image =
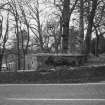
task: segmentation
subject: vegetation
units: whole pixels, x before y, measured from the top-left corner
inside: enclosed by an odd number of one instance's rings
[[[68,67],[69,70],[65,69],[65,67],[62,67],[62,70],[57,69],[56,71],[51,71],[51,70],[47,72],[43,71],[30,71],[22,72],[24,71],[12,72],[1,72],[0,75],[0,83],[78,83],[95,82],[104,81],[105,79],[105,73],[104,66],[97,67],[93,66],[92,68],[88,67],[88,68],[85,67],[77,68],[70,70],[70,67],[69,69]]]
[[[74,49],[77,54],[80,49],[79,53],[90,55],[88,54],[92,53],[97,56],[101,53],[105,52],[104,42],[105,44],[105,35],[104,37],[105,31],[105,1],[103,0],[4,0],[6,1],[2,0],[0,2],[0,70],[1,70],[4,57],[7,57],[7,64],[11,61],[9,57],[12,53],[15,57],[16,67],[17,70],[24,69],[25,71],[25,56],[31,52],[32,53],[44,52],[53,53],[74,53]],[[94,39],[92,38],[95,37]]]

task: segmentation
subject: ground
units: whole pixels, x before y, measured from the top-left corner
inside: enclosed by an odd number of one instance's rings
[[[0,105],[105,105],[105,81],[100,81],[102,82],[94,83],[88,83],[64,84],[0,84]],[[90,58],[86,65],[97,65],[104,64],[105,62],[105,55],[100,55],[100,57],[90,57]]]
[[[95,64],[96,65],[105,64],[105,54],[98,55],[100,56],[98,57],[95,56],[91,54],[90,55],[86,64],[84,65],[94,65]]]
[[[105,105],[105,90],[104,92],[105,87],[105,83],[104,82],[102,83],[96,83],[72,84],[38,84],[5,84],[1,84],[0,87],[0,105]]]

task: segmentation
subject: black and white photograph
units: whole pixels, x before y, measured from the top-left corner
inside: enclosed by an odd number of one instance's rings
[[[0,0],[0,105],[105,105],[105,0]]]

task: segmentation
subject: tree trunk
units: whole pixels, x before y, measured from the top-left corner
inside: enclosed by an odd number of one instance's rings
[[[95,16],[95,12],[97,8],[97,1],[99,0],[93,0],[92,3],[92,9],[90,13],[88,15],[88,24],[86,36],[86,54],[89,54],[91,50],[91,36],[93,24],[94,16]]]
[[[16,24],[16,31],[17,43],[17,67],[18,65],[17,69],[20,70],[20,50],[19,45],[20,47],[19,40],[19,32],[18,21],[17,17],[15,17],[16,19],[15,18]]]
[[[40,22],[38,20],[38,28],[39,38],[40,46],[40,50],[43,51],[43,44],[42,31],[40,26]]]
[[[23,70],[25,70],[25,55],[26,55],[24,51],[23,58]]]
[[[95,49],[95,56],[99,57],[97,56],[99,56],[98,51],[99,39],[99,37],[97,29],[95,29],[96,31],[96,36]]]
[[[19,43],[17,41],[17,45],[18,55],[17,53],[18,61],[18,68],[16,69],[20,70],[20,54]]]
[[[54,43],[55,47],[55,53],[58,53],[58,42],[56,37],[54,34],[55,45]],[[55,32],[53,33],[55,34]]]
[[[40,50],[43,51],[43,43],[42,32],[42,28],[40,23],[39,10],[39,4],[38,0],[37,1],[37,15],[36,13],[37,19],[38,28],[39,38],[40,46]]]
[[[81,53],[85,52],[84,51],[84,23],[83,19],[84,15],[84,5],[83,0],[80,0],[80,37],[81,41],[80,45],[81,49]]]
[[[4,53],[4,49],[2,52],[1,50],[0,59],[0,72],[2,69],[2,64]]]
[[[88,26],[86,37],[85,41],[86,39],[86,54],[89,54],[91,49],[91,38],[92,28],[92,24],[91,21],[88,25]]]
[[[60,52],[62,52],[62,37],[61,39],[62,33],[62,17],[60,17],[60,35],[59,39],[60,45]]]
[[[0,54],[0,72],[2,69],[2,62],[3,56],[4,55]]]
[[[70,14],[70,9],[69,4],[70,6],[70,0],[64,0],[63,7],[62,20],[63,18],[63,34],[62,38],[63,36],[62,45],[63,53],[67,53],[68,51],[68,46],[69,32],[69,28]]]
[[[99,40],[99,36],[96,37],[95,48],[95,56],[97,56],[98,58],[99,54],[98,50]]]

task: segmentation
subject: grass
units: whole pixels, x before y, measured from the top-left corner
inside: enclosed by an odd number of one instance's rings
[[[0,72],[0,83],[73,83],[94,82],[105,81],[105,54],[103,54],[98,57],[94,57],[93,55],[90,56],[87,62],[84,66],[77,67],[61,66],[59,66],[51,69],[56,69],[48,72],[42,71],[44,70],[40,71],[36,71],[24,72]]]

